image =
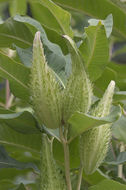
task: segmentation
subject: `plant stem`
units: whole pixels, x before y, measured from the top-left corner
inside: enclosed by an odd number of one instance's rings
[[[5,108],[8,109],[8,102],[10,97],[10,93],[9,82],[10,81],[6,80],[6,103]]]
[[[81,186],[82,177],[83,171],[83,167],[81,166],[79,170],[78,178],[77,185],[77,189],[75,190],[80,190]]]
[[[67,188],[68,190],[72,190],[71,182],[70,173],[70,168],[69,161],[70,163],[69,158],[69,147],[66,137],[65,139],[61,126],[60,129],[60,135],[63,147],[64,151],[64,158],[65,170],[65,174],[66,178]]]
[[[8,109],[10,108],[14,98],[13,94],[10,93],[9,81],[7,79],[6,81],[6,99],[5,108]]]
[[[119,164],[121,165],[118,165],[118,177],[123,179],[123,164]],[[120,152],[121,152],[125,151],[125,147],[123,143],[124,142],[121,142],[120,147]]]

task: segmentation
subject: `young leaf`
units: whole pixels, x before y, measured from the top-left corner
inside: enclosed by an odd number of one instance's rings
[[[104,70],[107,65],[109,57],[108,39],[107,38],[105,33],[105,29],[103,25],[102,25],[100,21],[99,22],[96,26],[90,26],[86,28],[85,29],[86,38],[85,39],[79,48],[85,62],[85,66],[87,69],[89,73],[90,78],[93,82],[94,81],[100,77]]]

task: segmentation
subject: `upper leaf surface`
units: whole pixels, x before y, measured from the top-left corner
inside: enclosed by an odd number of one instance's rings
[[[109,56],[109,51],[108,42],[105,31],[104,27],[100,22],[95,26],[90,26],[87,28],[85,28],[86,38],[79,48],[84,59],[85,63],[85,65],[89,73],[90,77],[90,79],[94,81],[95,80],[100,77],[100,76],[104,70],[108,62]]]
[[[46,27],[50,28],[63,35],[65,34],[71,36],[69,37],[73,37],[73,33],[71,28],[70,27],[70,14],[66,11],[62,9],[62,8],[58,6],[50,0],[43,0],[35,1],[31,0],[30,2],[32,11],[34,18],[38,20],[43,25],[48,26]],[[42,16],[41,14],[42,12]]]
[[[15,96],[16,96],[25,100],[28,100],[29,98],[29,90],[28,86],[30,73],[30,70],[24,66],[22,64],[18,63],[6,55],[1,51],[0,52],[0,76],[4,78],[9,80],[11,85],[11,89]]]
[[[17,22],[15,21],[11,18],[10,18],[2,24],[0,24],[0,47],[11,47],[13,43],[14,44],[15,44],[21,47],[26,48],[32,45],[33,38],[32,34],[28,28],[22,23]]]

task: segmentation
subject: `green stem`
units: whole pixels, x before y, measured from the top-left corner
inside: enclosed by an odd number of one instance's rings
[[[83,171],[83,167],[81,166],[79,170],[78,178],[77,185],[77,189],[75,190],[80,190],[81,186],[82,177]]]
[[[67,188],[68,190],[72,190],[71,180],[70,175],[70,166],[69,162],[70,164],[69,157],[69,147],[66,137],[65,139],[61,126],[60,129],[60,136],[62,143],[64,151],[64,158],[65,170],[65,174],[66,178]]]
[[[124,178],[123,175],[123,164],[119,164],[121,165],[118,165],[118,177],[123,179]],[[123,143],[124,142],[121,142],[120,147],[120,152],[121,152],[125,151],[125,147]]]

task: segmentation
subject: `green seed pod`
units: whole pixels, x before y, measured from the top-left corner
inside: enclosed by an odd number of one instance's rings
[[[92,87],[88,77],[85,71],[84,65],[79,52],[73,40],[69,37],[65,35],[64,37],[66,38],[69,50],[71,54],[72,64],[72,73],[69,78],[65,89],[63,93],[64,93],[63,96],[64,100],[63,101],[63,120],[66,124],[67,121],[74,112],[79,111],[84,113],[88,112],[89,109],[91,104],[92,96]]]
[[[80,138],[80,152],[81,162],[84,168],[86,174],[92,174],[100,165],[104,159],[106,155],[108,148],[109,143],[111,138],[111,132],[110,125],[108,124],[104,125],[102,125],[98,127],[91,129],[86,132],[83,133]],[[101,117],[107,116],[109,114],[112,103],[113,93],[114,95],[115,82],[113,81],[111,81],[103,97],[98,104],[96,108],[92,111],[92,115],[94,116]]]
[[[58,128],[60,124],[61,118],[61,114],[60,95],[60,88],[55,76],[55,75],[52,69],[48,67],[44,54],[44,52],[42,44],[40,38],[40,32],[37,32],[34,39],[33,46],[33,64],[31,70],[31,85],[30,85],[32,97],[33,106],[35,111],[35,113],[41,124],[43,124],[48,128]]]
[[[88,78],[84,72],[82,71],[81,70],[79,74],[72,74],[70,77],[65,90],[64,95],[64,102],[63,119],[66,123],[67,121],[72,114],[76,111],[79,111],[85,113],[89,110],[91,103],[92,93],[92,89],[91,84]]]
[[[41,157],[41,190],[66,190],[66,183],[62,173],[61,172],[61,171],[57,165],[53,157],[52,148],[52,141],[49,140],[46,134],[42,134],[42,140]]]

